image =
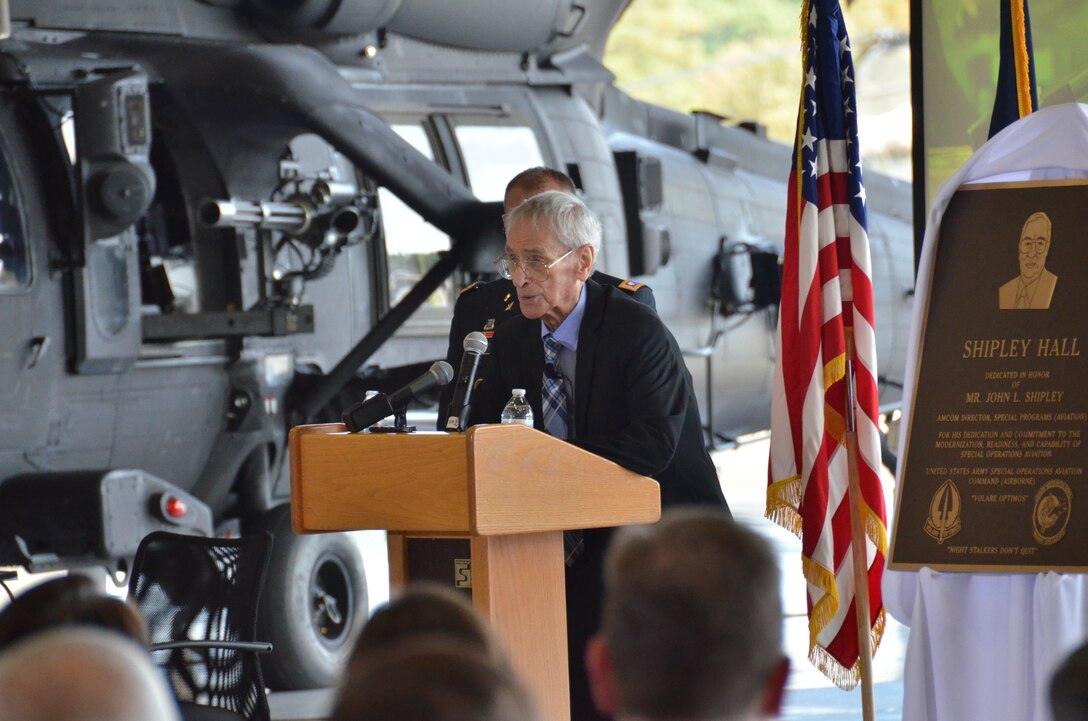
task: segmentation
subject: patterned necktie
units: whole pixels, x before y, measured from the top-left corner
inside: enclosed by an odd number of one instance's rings
[[[542,397],[545,428],[550,435],[557,438],[566,439],[569,426],[568,400],[563,387],[563,377],[560,371],[558,359],[560,344],[549,334],[543,338],[545,357],[545,371],[543,376]],[[581,530],[569,530],[563,532],[565,564],[570,567],[584,550],[584,538]]]
[[[559,370],[558,357],[560,345],[552,335],[543,337],[545,361],[545,371],[543,376],[542,395],[542,402],[545,428],[549,434],[557,438],[566,439],[569,426],[569,413],[566,395],[564,391],[562,375]]]
[[[1016,300],[1016,309],[1028,309],[1030,306],[1030,300],[1028,294],[1028,286],[1021,280]]]

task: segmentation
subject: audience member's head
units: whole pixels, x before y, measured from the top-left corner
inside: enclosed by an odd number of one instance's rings
[[[116,633],[97,628],[69,626],[39,633],[24,639],[0,653],[0,719],[14,721],[175,721],[179,718],[176,705],[163,677],[153,664],[147,652],[131,640]]]
[[[522,171],[509,181],[504,194],[504,213],[508,213],[528,198],[546,191],[559,191],[573,195],[576,191],[575,185],[571,178],[560,171],[538,166]]]
[[[589,642],[586,662],[596,702],[602,713],[621,719],[672,719],[728,721],[767,718],[778,713],[789,664],[781,649],[782,610],[775,559],[768,543],[716,510],[684,509],[666,513],[659,525],[622,529],[616,536],[606,558],[605,593],[601,633]]]
[[[538,721],[539,717],[531,696],[506,664],[498,663],[473,649],[465,648],[446,639],[415,638],[398,644],[374,655],[352,658],[330,721]]]
[[[122,633],[146,647],[148,643],[148,632],[145,622],[136,610],[126,602],[109,596],[86,576],[70,575],[48,580],[22,593],[0,612],[0,649],[37,632],[67,625],[90,625]]]
[[[1070,654],[1056,671],[1051,682],[1049,694],[1052,716],[1054,721],[1085,721],[1088,717],[1088,642]]]
[[[455,591],[433,583],[413,583],[386,604],[376,610],[360,632],[352,656],[353,660],[375,656],[404,641],[420,639],[446,639],[469,652],[477,653],[499,663],[508,664],[507,656],[491,629],[465,598]]]

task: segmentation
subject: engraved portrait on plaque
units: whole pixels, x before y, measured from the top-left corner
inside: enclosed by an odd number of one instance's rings
[[[1082,288],[1088,288],[1088,240],[1081,231],[1088,200],[1088,180],[965,185],[954,194],[942,218],[924,303],[910,414],[899,461],[902,467],[889,558],[890,569],[930,568],[955,571],[1088,571],[1088,514],[1085,471],[1088,461],[1088,320]]]
[[[1057,281],[1057,276],[1046,269],[1045,264],[1051,241],[1051,221],[1045,212],[1035,212],[1027,219],[1022,228],[1018,247],[1020,274],[1000,287],[999,292],[999,307],[1003,310],[1021,309],[1040,310],[1049,309]]]

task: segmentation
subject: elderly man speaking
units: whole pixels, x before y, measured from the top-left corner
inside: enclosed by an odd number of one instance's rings
[[[526,200],[508,215],[506,253],[495,262],[500,274],[514,283],[522,315],[497,327],[472,409],[473,423],[496,423],[513,388],[525,388],[537,428],[659,481],[663,507],[695,503],[714,505],[729,513],[715,470],[703,443],[700,418],[690,376],[676,342],[655,313],[615,288],[602,286],[589,279],[601,239],[601,224],[577,197],[552,190]],[[582,665],[585,642],[598,626],[601,594],[601,567],[608,529],[587,530],[579,545],[568,544],[567,608],[573,721],[596,718]]]

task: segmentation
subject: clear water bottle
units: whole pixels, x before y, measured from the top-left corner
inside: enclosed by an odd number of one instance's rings
[[[512,396],[504,408],[501,415],[501,422],[504,424],[519,424],[532,428],[534,420],[532,410],[525,397],[525,389],[516,388],[512,390]]]

